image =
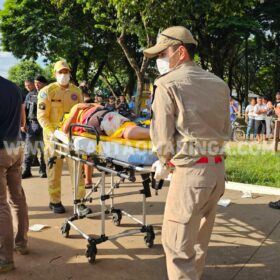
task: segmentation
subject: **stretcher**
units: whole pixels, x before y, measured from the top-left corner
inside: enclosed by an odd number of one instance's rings
[[[71,228],[79,232],[88,242],[86,252],[87,259],[91,264],[95,261],[97,253],[97,245],[103,242],[121,237],[142,233],[144,234],[144,242],[149,249],[153,246],[155,235],[153,226],[146,223],[146,199],[151,196],[151,187],[157,190],[162,187],[163,182],[156,183],[151,172],[151,165],[157,159],[151,151],[151,143],[148,141],[140,141],[120,139],[109,139],[111,137],[101,136],[95,128],[84,125],[76,124],[71,124],[69,136],[59,130],[55,130],[54,137],[51,141],[54,154],[49,161],[50,169],[58,157],[67,157],[73,160],[74,170],[73,215],[65,220],[61,228],[61,232],[67,239]],[[82,164],[86,164],[101,172],[101,176],[97,183],[92,186],[87,192],[84,198],[78,199],[77,197]],[[135,217],[122,209],[116,209],[114,206],[114,199],[122,196],[139,195],[142,197],[142,219]],[[122,232],[109,236],[105,234],[105,222],[107,217],[110,217],[116,226],[120,225],[123,215],[127,216],[141,226],[129,231]],[[92,237],[81,230],[74,222],[79,219],[101,217],[101,234],[96,238]],[[97,200],[100,200],[100,212],[91,213],[85,216],[79,215],[78,205],[82,203],[90,203]],[[142,185],[139,190],[135,190],[123,193],[118,193],[118,190],[124,181],[135,182],[137,173],[142,179]],[[87,131],[77,136],[72,130],[77,127],[83,128]],[[110,177],[110,187],[105,189],[106,177]],[[110,206],[105,204],[110,199]]]

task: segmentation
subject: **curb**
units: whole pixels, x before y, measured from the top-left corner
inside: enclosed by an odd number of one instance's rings
[[[226,182],[226,189],[231,190],[242,191],[248,191],[254,193],[269,195],[273,195],[280,196],[280,189],[271,187],[255,185],[241,183],[231,182]]]

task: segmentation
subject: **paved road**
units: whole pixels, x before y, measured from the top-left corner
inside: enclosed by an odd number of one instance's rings
[[[63,185],[63,202],[67,207],[67,213],[62,215],[54,215],[49,211],[46,179],[35,177],[23,181],[29,206],[30,225],[38,223],[51,226],[41,232],[29,232],[31,255],[15,257],[17,269],[9,274],[1,275],[0,279],[15,280],[43,280],[47,279],[60,280],[74,279],[115,280],[149,280],[162,280],[167,279],[166,275],[164,254],[160,242],[160,231],[165,198],[167,193],[167,186],[156,196],[148,199],[149,222],[155,225],[156,231],[155,245],[151,250],[145,247],[142,234],[122,238],[104,243],[98,246],[97,260],[93,265],[89,264],[84,255],[87,242],[76,232],[71,230],[69,239],[62,238],[59,229],[65,218],[71,214],[71,190],[69,177],[65,171],[62,181]],[[280,211],[269,209],[266,203],[277,198],[270,196],[257,196],[253,199],[247,198],[242,200],[240,192],[232,191],[226,191],[224,198],[231,198],[232,203],[228,208],[219,207],[214,232],[212,237],[205,272],[202,280],[249,280],[280,279]],[[139,196],[129,196],[116,201],[118,206],[136,215],[141,215],[141,204]],[[97,218],[93,220],[81,220],[76,223],[86,232],[93,235],[100,234],[100,223]],[[109,219],[106,223],[106,234],[109,235],[134,228],[130,219],[124,218],[120,227],[115,227]],[[138,187],[125,183],[119,192],[125,192]],[[91,206],[94,211],[98,210],[97,202]]]

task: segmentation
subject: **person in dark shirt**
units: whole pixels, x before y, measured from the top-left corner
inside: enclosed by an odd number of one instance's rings
[[[25,115],[23,103],[23,97],[16,85],[0,76],[0,94],[1,98],[0,107],[0,210],[0,274],[14,269],[14,257],[13,259],[14,245],[17,253],[24,255],[28,253],[27,243],[28,219],[28,214],[26,201],[23,189],[21,185],[21,178],[22,152],[20,137],[20,128],[25,126]],[[16,226],[16,231],[14,236],[13,221]],[[10,199],[7,200],[8,194]]]
[[[124,95],[121,95],[119,98],[119,99],[116,104],[116,109],[118,113],[126,117],[129,117],[130,113],[130,111]]]
[[[37,156],[37,149],[40,153],[39,173],[41,178],[47,178],[46,169],[46,165],[44,159],[43,131],[37,119],[37,107],[38,93],[35,86],[33,79],[27,79],[25,82],[25,88],[29,91],[25,99],[26,117],[27,117],[26,128],[25,148],[24,161],[24,170],[22,174],[22,179],[32,177],[31,168],[33,161],[38,161]]]
[[[115,98],[114,96],[110,96],[108,99],[108,101],[105,105],[105,109],[109,111],[114,111],[116,107],[115,102]]]
[[[34,85],[38,93],[43,87],[47,86],[48,82],[46,78],[42,75],[39,75],[35,77],[34,81]]]

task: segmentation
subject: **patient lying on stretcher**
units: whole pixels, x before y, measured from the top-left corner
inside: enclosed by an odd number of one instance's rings
[[[63,122],[62,129],[65,133],[69,133],[70,125],[74,123],[82,124],[90,126],[94,126],[101,135],[106,135],[112,138],[120,138],[138,140],[149,140],[150,138],[149,129],[138,126],[133,122],[116,112],[106,110],[103,106],[94,103],[84,104],[86,103],[81,103],[74,106],[71,110],[67,119]],[[86,130],[78,127],[73,129],[76,132],[83,132]]]

